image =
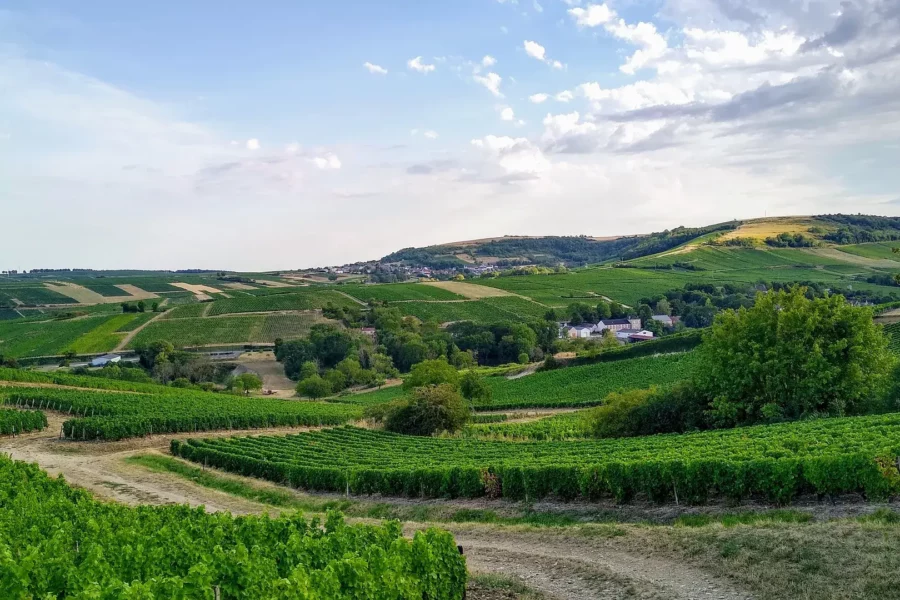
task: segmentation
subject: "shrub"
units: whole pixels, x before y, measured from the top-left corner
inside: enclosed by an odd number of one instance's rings
[[[415,390],[410,398],[395,405],[385,419],[385,428],[390,431],[412,435],[420,435],[425,436],[440,432],[456,432],[466,424],[470,415],[469,409],[462,397],[453,386],[446,384],[422,387]]]
[[[405,380],[403,385],[405,389],[410,389],[427,386],[436,386],[447,384],[454,388],[458,388],[459,384],[459,374],[455,367],[449,364],[445,358],[430,360],[425,360],[417,364],[413,367],[409,376]]]
[[[492,390],[484,381],[480,376],[473,371],[468,371],[462,378],[460,384],[460,390],[464,398],[472,402],[482,404],[486,404],[490,402],[492,397]]]
[[[301,381],[297,386],[297,392],[302,396],[314,399],[322,398],[330,395],[333,391],[330,384],[317,374],[309,377]]]

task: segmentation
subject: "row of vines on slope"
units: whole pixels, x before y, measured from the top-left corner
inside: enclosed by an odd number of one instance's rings
[[[621,502],[639,495],[657,501],[677,500],[698,503],[717,496],[736,500],[759,495],[783,503],[802,493],[831,494],[861,492],[872,498],[884,498],[900,492],[900,476],[896,462],[900,447],[900,413],[879,416],[829,419],[688,434],[607,440],[516,442],[414,437],[348,427],[284,436],[172,440],[172,454],[205,464],[306,489],[420,497],[459,497],[502,496],[514,499],[536,499],[552,495],[563,499],[612,497]]]
[[[144,506],[136,508],[94,501],[87,492],[69,487],[62,479],[51,479],[35,465],[16,462],[0,456],[0,557],[0,587],[4,598],[46,598],[113,599],[176,598],[184,600],[232,600],[240,598],[264,598],[276,600],[359,600],[377,598],[416,600],[462,599],[466,580],[466,565],[449,533],[433,529],[418,533],[406,540],[397,521],[380,526],[346,524],[338,514],[330,513],[324,523],[294,514],[274,519],[267,516],[234,517],[227,513],[212,514],[185,506]]]

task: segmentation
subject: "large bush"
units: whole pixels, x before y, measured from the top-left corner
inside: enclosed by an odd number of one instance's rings
[[[385,418],[385,428],[390,431],[413,435],[430,435],[440,432],[454,432],[460,430],[468,421],[470,414],[468,406],[455,387],[448,384],[416,388],[410,397],[392,406]]]
[[[723,427],[802,418],[817,415],[837,416],[862,414],[876,410],[894,360],[888,350],[888,340],[873,321],[871,310],[851,306],[843,296],[828,296],[810,300],[802,287],[791,290],[758,294],[754,307],[719,314],[699,350],[702,359],[695,378],[698,390],[710,403],[707,415],[712,426]]]

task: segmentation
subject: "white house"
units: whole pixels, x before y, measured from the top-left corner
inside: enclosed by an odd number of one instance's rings
[[[633,329],[623,329],[616,332],[616,337],[620,340],[628,342],[635,341],[644,341],[654,339],[654,334],[649,331],[635,328]]]
[[[577,326],[573,326],[569,328],[567,333],[569,338],[589,338],[594,328],[590,326],[581,325]]]
[[[599,334],[608,329],[616,332],[625,329],[641,329],[641,322],[639,318],[621,318],[619,319],[605,319],[600,321],[593,328],[594,332]]]
[[[115,364],[121,362],[121,356],[114,354],[108,354],[95,358],[91,361],[90,366],[95,367],[101,367],[105,366],[109,364]]]

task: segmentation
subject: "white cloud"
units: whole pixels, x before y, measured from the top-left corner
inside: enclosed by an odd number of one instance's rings
[[[546,57],[546,51],[544,47],[536,42],[526,40],[524,43],[524,48],[526,52],[530,57],[534,58],[543,62]]]
[[[555,99],[560,102],[567,103],[571,101],[574,97],[574,93],[568,90],[563,91],[556,94]]]
[[[370,62],[365,62],[363,66],[371,73],[375,74],[379,74],[383,75],[388,73],[388,70],[381,66]]]
[[[297,154],[301,149],[300,143],[293,142],[286,145],[285,150],[288,154]]]
[[[433,140],[438,138],[439,137],[438,133],[432,130],[426,130],[426,131],[422,133],[425,138]]]
[[[662,58],[666,53],[668,46],[666,41],[657,31],[655,26],[651,23],[642,22],[631,25],[620,19],[619,21],[608,25],[607,30],[618,38],[640,47],[620,68],[624,73],[633,74],[637,70],[646,66],[652,61]]]
[[[407,65],[409,69],[416,71],[420,73],[426,74],[435,70],[435,65],[423,63],[423,60],[421,56],[418,56],[414,58],[407,61]]]
[[[259,140],[255,138],[246,140],[246,149],[253,151],[259,150],[261,146]]]
[[[546,101],[549,97],[549,95],[545,93],[537,93],[529,96],[529,100],[533,103],[540,104]]]
[[[312,159],[315,166],[320,170],[341,169],[342,164],[338,157],[332,153],[327,153],[324,155],[315,157]]]
[[[608,23],[615,17],[615,11],[610,9],[608,5],[604,4],[591,4],[584,8],[578,7],[567,10],[569,14],[576,19],[576,23],[580,26],[587,27],[594,27]]]
[[[515,115],[513,109],[510,107],[503,107],[500,111],[500,116],[501,120],[506,121],[515,121]]]
[[[502,77],[493,72],[490,72],[485,75],[481,75],[477,74],[473,76],[474,80],[485,87],[487,89],[496,97],[503,97],[503,95],[500,91],[500,86],[502,82]]]
[[[487,56],[484,56],[481,62],[482,66],[488,68],[496,64],[496,59],[489,55],[485,55]]]
[[[481,149],[490,159],[495,161],[502,170],[508,175],[536,175],[548,170],[551,165],[540,149],[526,138],[514,138],[506,136],[499,136],[489,135],[479,139],[473,139],[471,143],[474,147]]]
[[[543,12],[543,8],[541,4],[537,0],[533,0],[533,7],[536,12],[541,13]]]

